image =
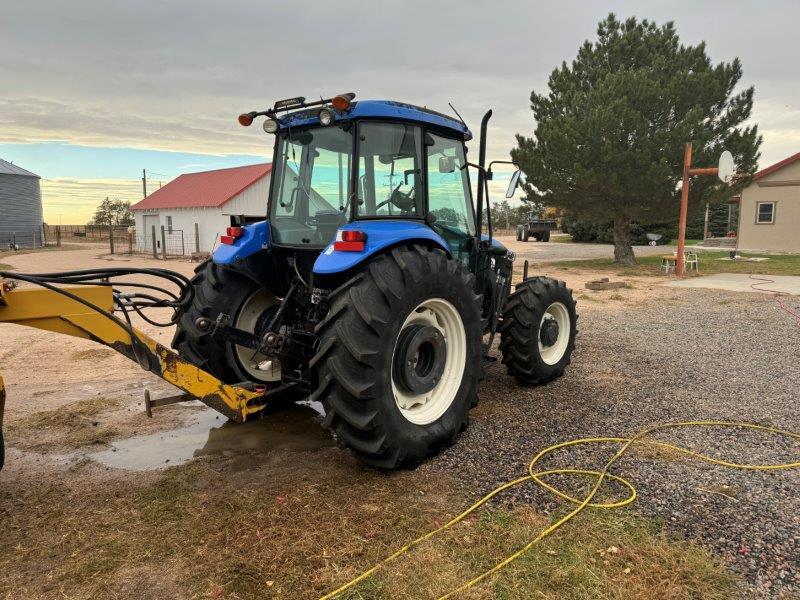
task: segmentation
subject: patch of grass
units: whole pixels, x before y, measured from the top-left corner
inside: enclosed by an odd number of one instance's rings
[[[689,246],[690,245],[695,245],[700,243],[704,240],[698,239],[686,239],[685,241],[685,245]],[[674,247],[678,245],[678,241],[679,240],[675,239],[670,241],[665,245]]]
[[[475,599],[492,598],[498,599],[539,598],[584,600],[597,598],[626,599],[696,598],[713,599],[729,598],[733,594],[734,578],[702,549],[690,543],[669,538],[651,522],[637,517],[627,510],[587,512],[540,543],[519,559],[491,578],[460,594],[459,598]],[[381,585],[357,586],[349,598],[434,598],[452,590],[493,566],[532,540],[550,521],[530,508],[492,511],[439,536],[374,576]]]
[[[558,243],[575,243],[571,235],[567,234],[561,234],[559,235],[551,235],[550,241]]]
[[[0,271],[7,271],[12,269],[14,268],[10,265],[3,263],[0,262]]]
[[[728,251],[703,251],[698,253],[700,266],[699,275],[705,275],[719,273],[768,274],[783,275],[800,275],[800,255],[795,254],[773,255],[742,253],[743,257],[764,257],[769,259],[762,262],[742,262],[718,260],[730,256]],[[573,267],[585,270],[609,271],[621,276],[632,276],[643,275],[652,276],[663,275],[660,269],[661,261],[661,255],[637,257],[638,264],[632,267],[625,267],[615,264],[613,259],[599,259],[577,260],[549,263],[541,263],[543,267],[555,268],[562,267]]]
[[[156,589],[165,597],[230,598],[316,598],[355,577],[404,544],[450,518],[464,503],[451,495],[447,481],[417,472],[386,475],[325,456],[303,461],[292,456],[271,458],[268,464],[234,474],[223,465],[204,461],[173,468],[155,477],[107,481],[84,488],[60,480],[29,483],[22,492],[0,488],[0,509],[5,531],[0,538],[0,588],[16,590],[23,597],[91,597],[140,598]],[[692,543],[670,539],[655,525],[624,510],[587,512],[497,575],[458,597],[471,599],[562,598],[573,599],[726,598],[732,595],[733,580],[720,564]],[[342,596],[351,599],[411,599],[436,597],[473,578],[534,538],[551,520],[530,507],[487,509],[415,548]]]
[[[35,412],[8,425],[8,431],[16,446],[31,450],[51,449],[54,444],[74,448],[107,441],[119,434],[117,427],[105,425],[97,419],[98,415],[118,408],[121,404],[120,400],[97,397],[73,403],[57,409]]]

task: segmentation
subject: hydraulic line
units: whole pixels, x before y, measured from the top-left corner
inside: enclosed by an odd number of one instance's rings
[[[528,474],[498,486],[467,509],[440,527],[430,531],[410,542],[347,583],[320,598],[326,600],[336,597],[372,575],[382,567],[425,541],[457,524],[503,491],[527,482],[532,482],[559,497],[575,505],[574,509],[541,531],[530,542],[489,569],[459,587],[440,596],[438,600],[450,598],[472,587],[501,570],[524,555],[545,538],[552,534],[587,508],[600,509],[614,509],[628,505],[636,499],[637,493],[634,485],[622,477],[610,473],[611,467],[623,457],[633,445],[644,443],[677,452],[704,462],[734,469],[757,471],[764,471],[800,468],[800,457],[794,462],[771,464],[758,464],[738,463],[715,458],[682,446],[654,440],[647,437],[656,432],[682,428],[709,428],[753,430],[787,438],[800,442],[800,433],[756,424],[727,421],[688,421],[653,425],[628,438],[612,437],[581,438],[553,445],[536,454],[528,466]],[[566,468],[537,470],[537,465],[548,455],[560,449],[585,444],[613,444],[621,446],[601,470]],[[586,497],[578,498],[546,482],[544,478],[557,475],[580,476],[594,479],[594,483]],[[606,502],[592,502],[607,479],[623,485],[629,492],[628,496],[621,500]]]

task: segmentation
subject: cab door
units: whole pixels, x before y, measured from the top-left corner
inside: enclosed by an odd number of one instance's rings
[[[466,159],[462,141],[427,132],[425,137],[428,185],[428,215],[436,218],[431,227],[445,239],[453,255],[469,267],[472,245],[476,230]]]

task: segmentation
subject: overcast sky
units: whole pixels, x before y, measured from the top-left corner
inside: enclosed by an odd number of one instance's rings
[[[762,167],[800,150],[800,41],[796,28],[800,18],[800,2],[785,0],[698,2],[501,1],[488,2],[432,0],[303,2],[233,1],[28,0],[4,3],[0,16],[0,156],[44,176],[46,219],[80,222],[105,195],[138,199],[142,167],[154,173],[152,186],[185,172],[267,160],[271,139],[258,128],[242,129],[235,121],[240,112],[269,107],[276,99],[298,95],[313,97],[354,90],[359,98],[398,99],[446,112],[451,101],[475,130],[485,109],[494,109],[490,138],[490,158],[507,159],[516,131],[531,135],[533,126],[528,100],[531,90],[544,90],[549,73],[564,60],[571,60],[584,40],[594,38],[597,23],[611,10],[622,18],[634,15],[661,23],[673,19],[683,42],[694,44],[705,39],[713,61],[743,60],[743,85],[756,85],[754,116],[764,136]]]

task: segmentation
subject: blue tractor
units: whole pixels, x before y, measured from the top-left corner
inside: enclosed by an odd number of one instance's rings
[[[264,115],[263,130],[275,138],[267,220],[248,224],[235,218],[212,258],[197,268],[193,281],[194,299],[181,315],[173,345],[182,357],[229,383],[248,381],[267,388],[268,395],[293,400],[310,396],[324,405],[326,427],[363,462],[383,468],[409,467],[449,446],[466,426],[493,339],[499,331],[502,359],[510,374],[524,385],[543,384],[562,375],[574,349],[576,314],[572,293],[563,282],[545,277],[527,277],[527,261],[521,282],[511,291],[514,254],[493,238],[487,186],[493,171],[485,166],[486,132],[491,110],[482,119],[478,163],[468,162],[466,143],[473,136],[463,121],[428,109],[392,101],[355,101],[354,93],[308,102],[302,97],[279,101],[269,110],[240,115],[239,122],[246,126]],[[469,170],[477,171],[477,199],[473,202]],[[508,197],[518,184],[519,171],[512,177]]]

